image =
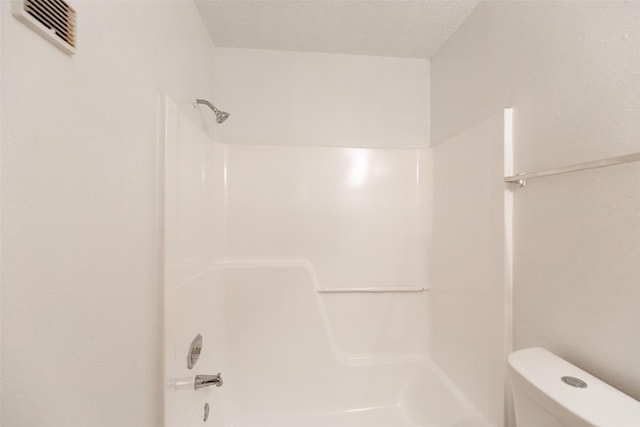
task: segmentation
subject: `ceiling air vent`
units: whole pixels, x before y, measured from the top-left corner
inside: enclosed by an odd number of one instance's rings
[[[16,17],[65,52],[71,54],[75,54],[76,36],[76,11],[67,3],[63,0],[12,0],[12,12]]]

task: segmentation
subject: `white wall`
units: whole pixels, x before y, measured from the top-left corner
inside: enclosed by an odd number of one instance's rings
[[[215,140],[228,145],[229,256],[233,259],[306,259],[314,266],[320,287],[383,287],[424,286],[426,277],[425,259],[424,214],[417,150],[394,150],[428,146],[429,94],[429,62],[425,60],[332,54],[284,52],[244,49],[216,48],[215,104],[233,115],[217,131]],[[374,358],[386,354],[423,354],[427,337],[419,331],[426,325],[423,294],[352,295],[323,295],[332,334],[340,352]]]
[[[229,259],[234,260],[272,260],[303,259],[313,266],[320,288],[369,288],[426,287],[426,246],[424,201],[418,150],[398,150],[322,147],[240,146],[228,145],[227,150]],[[384,354],[424,354],[426,337],[423,331],[425,323],[424,294],[391,294],[377,295],[340,293],[336,295],[322,295],[331,329],[339,350],[350,355],[377,357]]]
[[[226,255],[225,189],[224,178],[226,146],[212,142],[211,137],[204,132],[208,125],[203,119],[212,117],[211,111],[204,108],[202,117],[193,117],[193,106],[185,105],[181,108],[168,96],[163,100],[164,130],[161,140],[164,147],[163,176],[161,180],[164,184],[163,273],[164,297],[163,304],[164,312],[163,341],[164,345],[165,425],[169,427],[202,423],[202,409],[205,403],[215,403],[209,422],[219,425],[227,425],[225,418],[230,409],[226,387],[213,393],[212,388],[193,390],[194,375],[221,372],[228,374],[225,302],[224,287],[227,277],[224,271],[211,267]],[[192,341],[199,333],[202,337],[203,344],[198,363],[191,371],[185,357]]]
[[[0,191],[0,268],[2,265],[2,225],[2,191]],[[2,330],[2,288],[3,278],[0,270],[0,335]],[[0,336],[0,398],[2,394],[2,341]],[[3,65],[2,67],[3,60],[0,49],[0,103],[3,96],[1,83],[2,79]],[[0,190],[2,187],[2,147],[0,143]],[[2,29],[3,25],[0,18],[0,47],[1,49],[3,36],[4,33]],[[3,115],[0,107],[0,131],[1,133]],[[0,402],[0,426],[2,423],[2,406]]]
[[[426,280],[424,222],[419,184],[418,150],[389,150],[310,147],[228,146],[228,184],[229,258],[274,259],[305,258],[315,265],[320,285],[327,288],[364,287],[370,286],[387,287],[423,286]]]
[[[395,148],[423,148],[428,145],[429,123],[429,60],[392,58],[350,55],[268,51],[244,49],[218,48],[216,54],[215,104],[232,115],[217,136],[219,142],[233,144],[296,145]]]
[[[435,145],[508,106],[514,106],[514,167],[516,171],[542,169],[639,151],[640,71],[640,2],[483,2],[432,60],[432,141]],[[514,194],[515,263],[514,268],[514,343],[516,348],[540,345],[560,355],[631,395],[640,399],[640,374],[637,363],[640,358],[640,277],[639,166],[635,164],[532,181]]]
[[[505,307],[505,297],[510,295],[510,278],[506,274],[505,266],[510,261],[511,235],[504,229],[511,207],[509,199],[505,200],[504,185],[501,180],[505,167],[504,147],[505,143],[505,120],[501,112],[430,150],[426,154],[433,166],[427,171],[430,175],[431,216],[428,279],[431,289],[429,297],[429,354],[464,393],[482,415],[493,426],[504,426],[504,399],[505,357],[509,343],[505,333],[509,307]]]
[[[2,2],[2,272],[2,426],[90,426],[155,427],[162,424],[160,286],[157,282],[158,198],[158,95],[166,91],[184,106],[196,95],[210,98],[213,94],[213,46],[192,2],[75,2],[78,13],[78,54],[68,57],[10,16],[8,2]]]

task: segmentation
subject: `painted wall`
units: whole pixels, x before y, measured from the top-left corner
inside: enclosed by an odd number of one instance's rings
[[[90,426],[155,427],[162,424],[161,362],[161,288],[158,282],[158,125],[159,93],[171,93],[180,106],[187,106],[193,96],[213,97],[213,46],[192,2],[75,2],[78,13],[78,54],[69,58],[11,16],[8,2],[1,2],[2,14],[2,267],[2,426]]]
[[[242,49],[216,48],[215,104],[233,115],[217,135],[219,142],[231,144],[295,145],[393,148],[423,148],[428,145],[429,123],[429,60],[390,58],[350,55],[284,52]]]
[[[640,2],[483,2],[432,60],[432,141],[435,145],[512,104],[514,109],[514,165],[515,171],[544,169],[639,151],[640,71]],[[640,191],[640,167],[636,164],[536,180],[514,193],[514,347],[544,346],[640,400],[640,372],[636,367],[640,356],[640,262]]]

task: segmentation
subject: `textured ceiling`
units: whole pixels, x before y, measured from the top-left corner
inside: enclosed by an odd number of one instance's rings
[[[467,17],[480,0],[385,0],[381,1],[367,0],[354,1],[348,0],[302,0],[292,1],[270,0],[194,0],[217,47],[229,47],[312,52],[339,53],[384,56],[424,58],[431,57]]]

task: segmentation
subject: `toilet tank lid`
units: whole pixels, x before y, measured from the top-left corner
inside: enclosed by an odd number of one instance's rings
[[[600,426],[640,426],[640,402],[612,387],[602,381],[545,349],[538,347],[516,351],[508,356],[509,366],[535,389],[565,409],[593,425]],[[569,376],[577,378],[587,383],[586,389],[570,386],[560,379],[565,376]]]

